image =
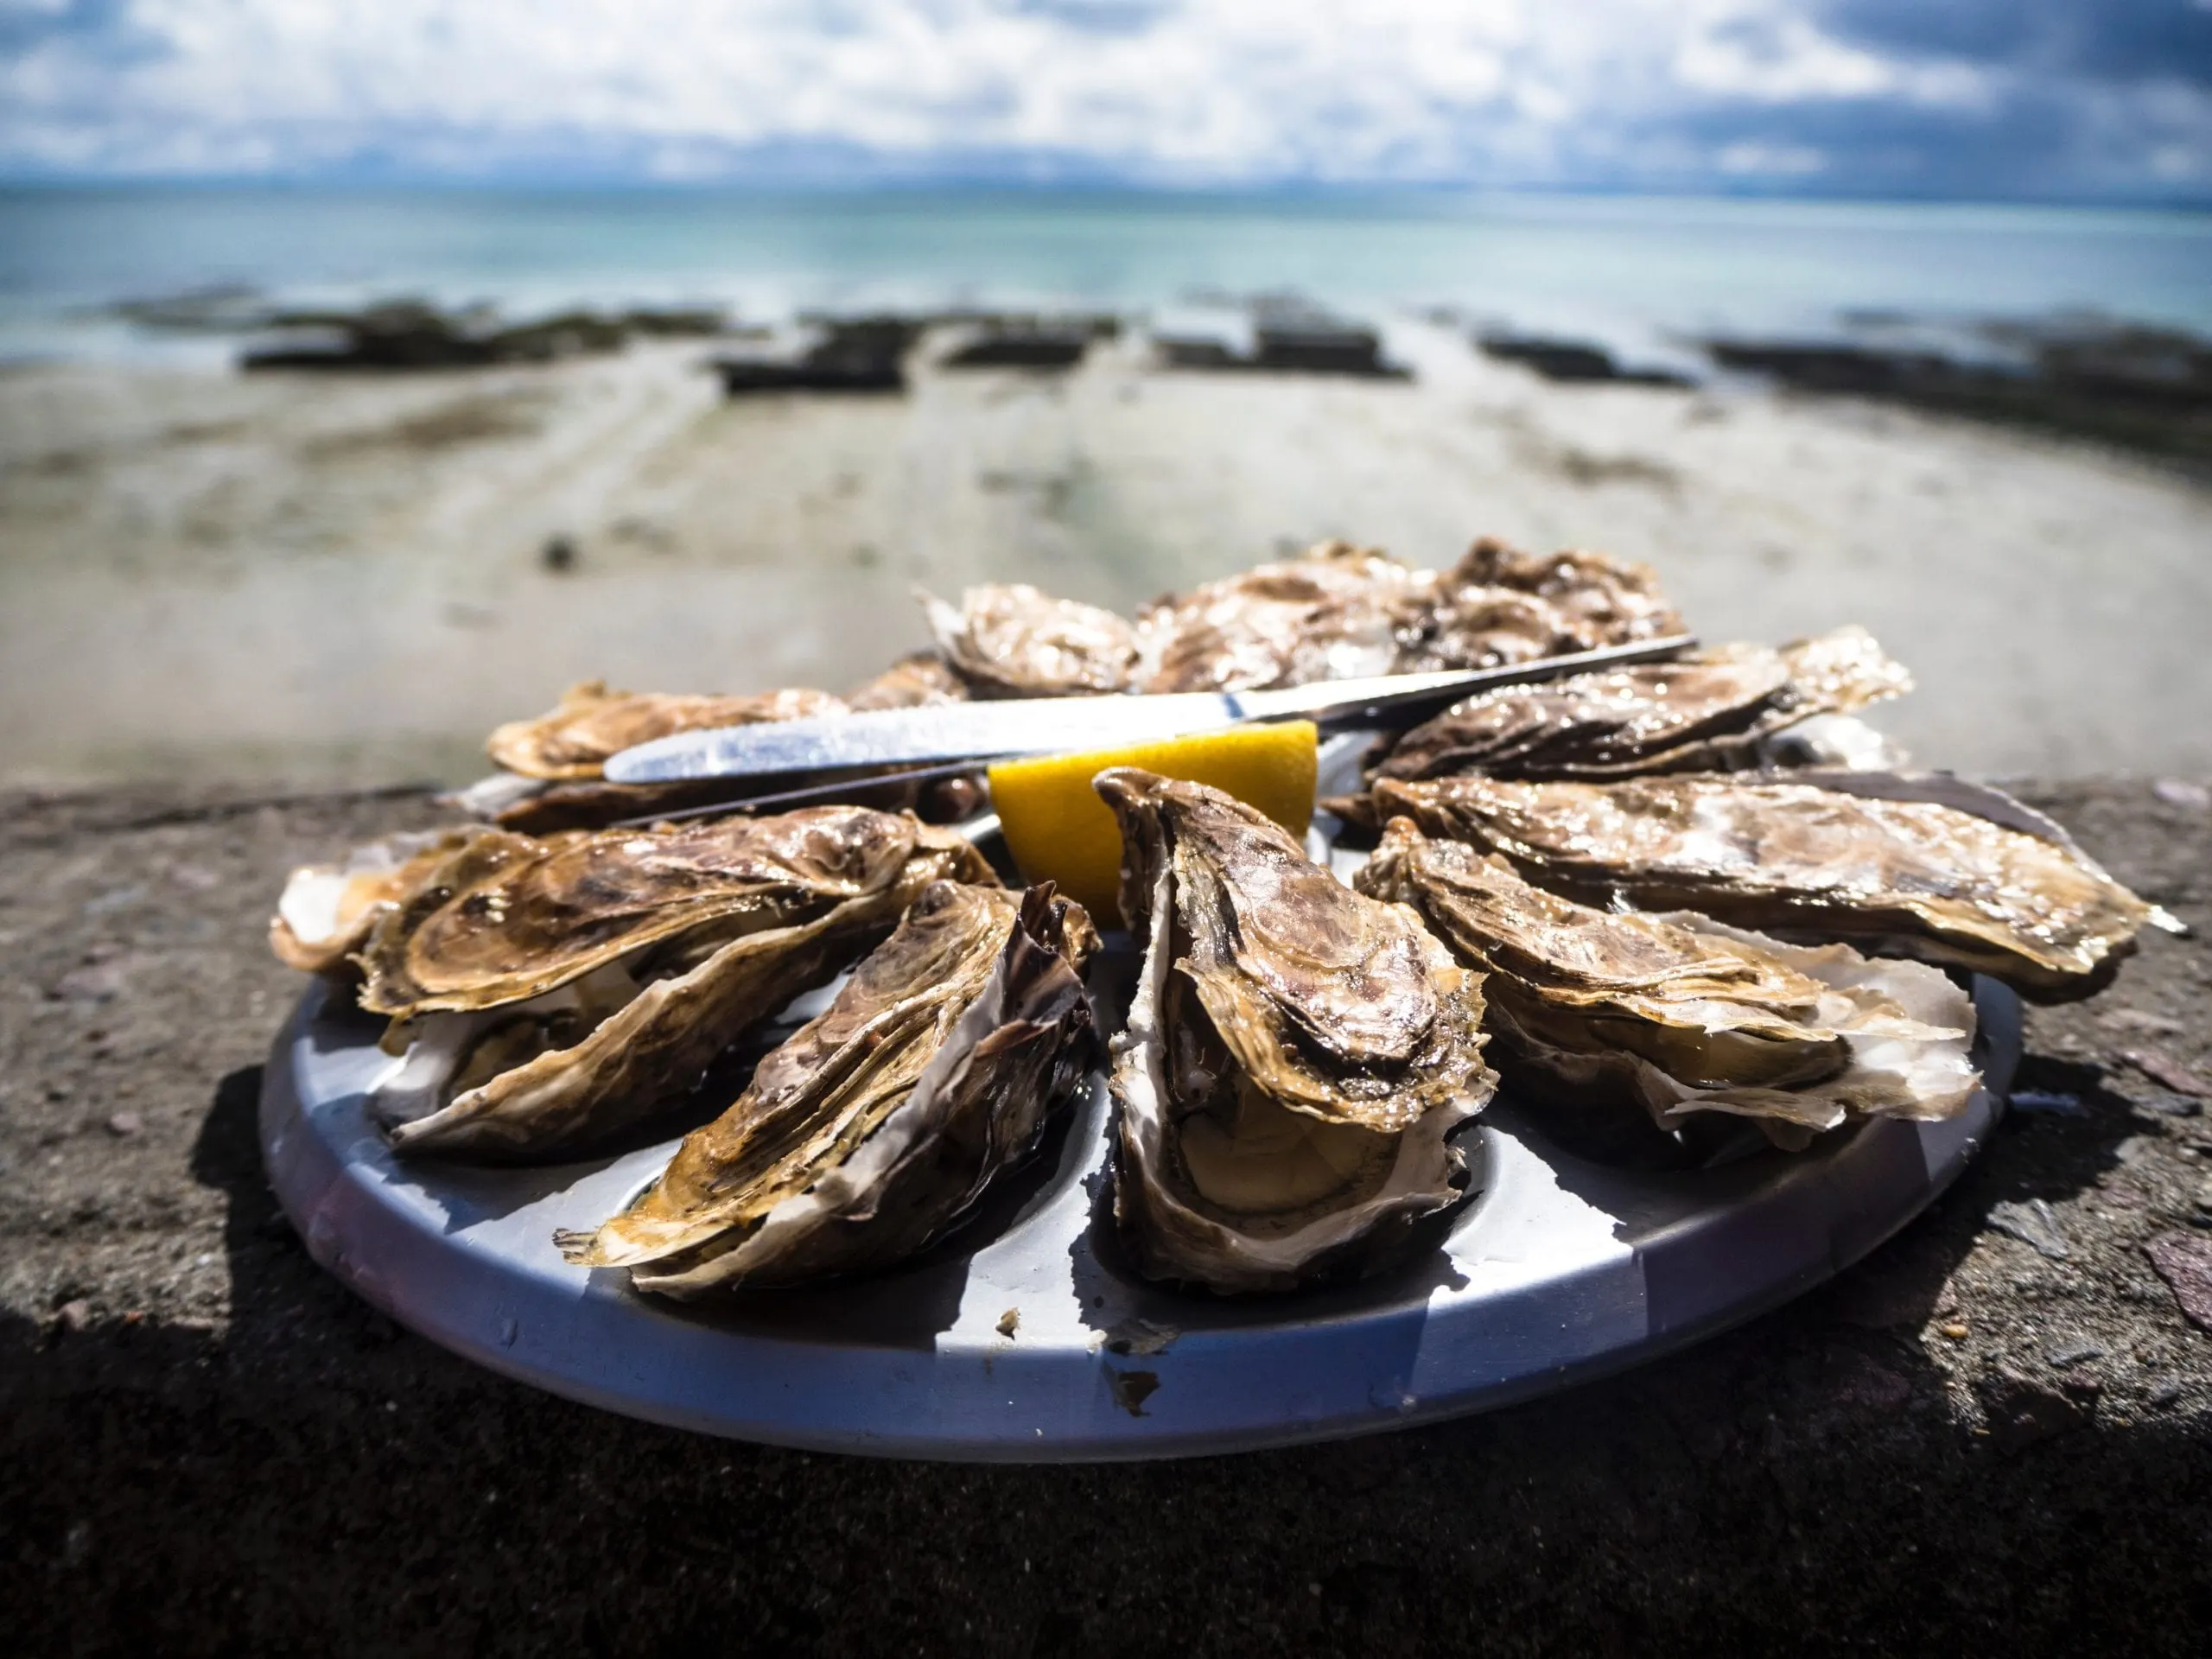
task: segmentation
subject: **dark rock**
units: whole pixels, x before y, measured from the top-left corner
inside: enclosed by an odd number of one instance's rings
[[[2212,1086],[2189,1067],[2156,1050],[2135,1048],[2122,1051],[2118,1058],[2146,1077],[2171,1090],[2200,1098],[2212,1097]]]
[[[1993,1444],[2008,1455],[2080,1427],[2089,1420],[2090,1412],[2064,1392],[2005,1370],[1982,1378],[1979,1389]]]
[[[2027,1203],[2002,1202],[1993,1206],[1989,1213],[1990,1226],[2026,1244],[2050,1260],[2066,1260],[2070,1251],[2056,1216],[2047,1201],[2038,1198]]]
[[[2069,1092],[2024,1089],[2014,1090],[2008,1097],[2009,1108],[2017,1112],[2081,1117],[2089,1116],[2079,1096]]]
[[[1708,340],[1705,348],[1720,367],[1767,376],[1796,391],[1876,398],[1945,413],[2078,435],[2202,463],[2212,456],[2212,342],[2177,331],[2076,319],[2064,325],[1999,324],[1981,330],[2002,359],[1964,359],[1947,352],[1841,340]]]
[[[2212,1332],[2212,1243],[2182,1233],[2168,1232],[2151,1240],[2143,1247],[2155,1270],[2171,1288],[2183,1314],[2198,1327]]]
[[[796,358],[771,356],[730,357],[716,359],[712,366],[720,376],[728,397],[794,391],[849,392],[902,392],[906,387],[905,359],[922,332],[921,320],[891,315],[827,321],[822,337]]]
[[[571,539],[563,536],[556,536],[548,539],[541,550],[540,560],[543,568],[550,573],[563,574],[572,571],[577,564],[578,556],[576,546]]]
[[[1623,366],[1608,350],[1593,343],[1486,332],[1477,338],[1477,345],[1488,357],[1527,366],[1548,380],[1567,384],[1617,383],[1681,388],[1695,385],[1690,378],[1670,371]]]

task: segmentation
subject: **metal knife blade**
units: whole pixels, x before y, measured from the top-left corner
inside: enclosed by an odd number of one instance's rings
[[[623,784],[1005,758],[1119,747],[1223,729],[1247,721],[1307,717],[1325,727],[1402,723],[1480,689],[1671,656],[1695,641],[1681,636],[1495,668],[1320,683],[1280,690],[1007,700],[854,713],[677,734],[622,750],[606,762],[605,778]]]

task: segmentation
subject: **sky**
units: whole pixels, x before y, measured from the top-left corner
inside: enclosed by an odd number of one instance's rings
[[[474,180],[531,182],[1019,181],[1234,187],[1371,183],[2063,200],[2212,202],[2212,0],[0,0],[0,176]]]

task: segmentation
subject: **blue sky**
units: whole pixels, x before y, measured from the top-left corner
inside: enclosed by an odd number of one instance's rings
[[[1369,181],[2060,200],[2212,201],[2212,0],[387,0],[342,7],[321,0],[0,0],[0,175],[696,181],[1030,178],[1214,186]]]

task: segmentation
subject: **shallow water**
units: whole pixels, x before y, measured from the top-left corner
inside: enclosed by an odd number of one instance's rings
[[[156,339],[87,311],[116,300],[235,283],[287,301],[349,302],[407,292],[454,303],[487,299],[520,314],[569,303],[715,300],[760,319],[810,306],[1079,303],[1142,309],[1200,296],[1293,290],[1354,309],[1450,304],[1526,327],[1570,329],[1656,350],[1677,333],[1824,329],[1842,314],[1872,309],[1938,317],[2041,315],[2076,308],[2212,331],[2212,213],[2100,209],[1366,191],[1242,195],[941,189],[795,194],[668,190],[612,193],[244,186],[50,188],[0,190],[0,355],[102,356],[219,351],[216,343]]]

